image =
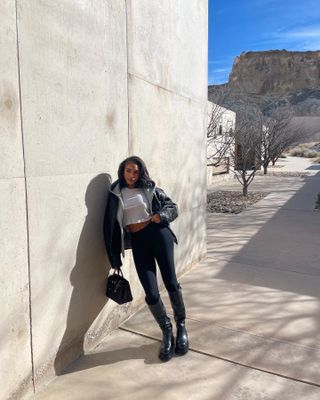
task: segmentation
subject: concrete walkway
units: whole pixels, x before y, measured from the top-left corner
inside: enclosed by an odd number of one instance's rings
[[[187,326],[189,331],[191,350],[185,357],[175,357],[168,363],[160,363],[157,358],[159,331],[146,308],[142,309],[108,337],[92,352],[71,365],[64,375],[60,376],[34,398],[38,400],[109,400],[181,399],[188,400],[320,400],[320,212],[313,211],[317,194],[320,190],[320,165],[311,166],[308,160],[300,160],[294,167],[294,160],[286,160],[287,170],[309,170],[313,175],[303,178],[257,177],[251,189],[255,186],[271,194],[239,215],[208,214],[208,257],[181,278],[188,314]],[[232,181],[221,184],[216,188],[231,188],[236,184]],[[168,298],[164,295],[164,300],[169,309]]]

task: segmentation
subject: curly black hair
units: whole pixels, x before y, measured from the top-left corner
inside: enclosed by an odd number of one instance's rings
[[[129,163],[133,163],[138,165],[139,171],[139,178],[135,186],[138,187],[147,187],[154,183],[150,177],[146,166],[145,163],[140,157],[136,156],[130,156],[121,162],[118,169],[118,177],[120,185],[120,187],[124,187],[127,186],[126,182],[124,178],[124,172],[125,166]]]

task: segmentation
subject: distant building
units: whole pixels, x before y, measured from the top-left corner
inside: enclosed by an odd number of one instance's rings
[[[209,185],[221,179],[227,179],[232,176],[230,170],[230,155],[229,146],[235,128],[236,120],[236,113],[219,105],[208,101],[208,120],[207,143],[207,184]]]

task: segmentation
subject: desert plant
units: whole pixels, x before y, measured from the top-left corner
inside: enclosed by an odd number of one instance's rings
[[[309,148],[304,145],[300,145],[295,147],[290,151],[290,155],[293,156],[308,158],[315,158],[320,157],[320,152],[313,150]]]
[[[320,158],[319,143],[317,142],[311,142],[307,143],[301,143],[290,149],[289,154],[292,156],[296,156],[310,158]]]

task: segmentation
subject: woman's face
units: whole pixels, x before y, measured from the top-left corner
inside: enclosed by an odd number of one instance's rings
[[[126,164],[124,170],[124,179],[127,185],[127,187],[132,188],[134,188],[136,183],[139,179],[139,168],[137,164],[130,162]]]

